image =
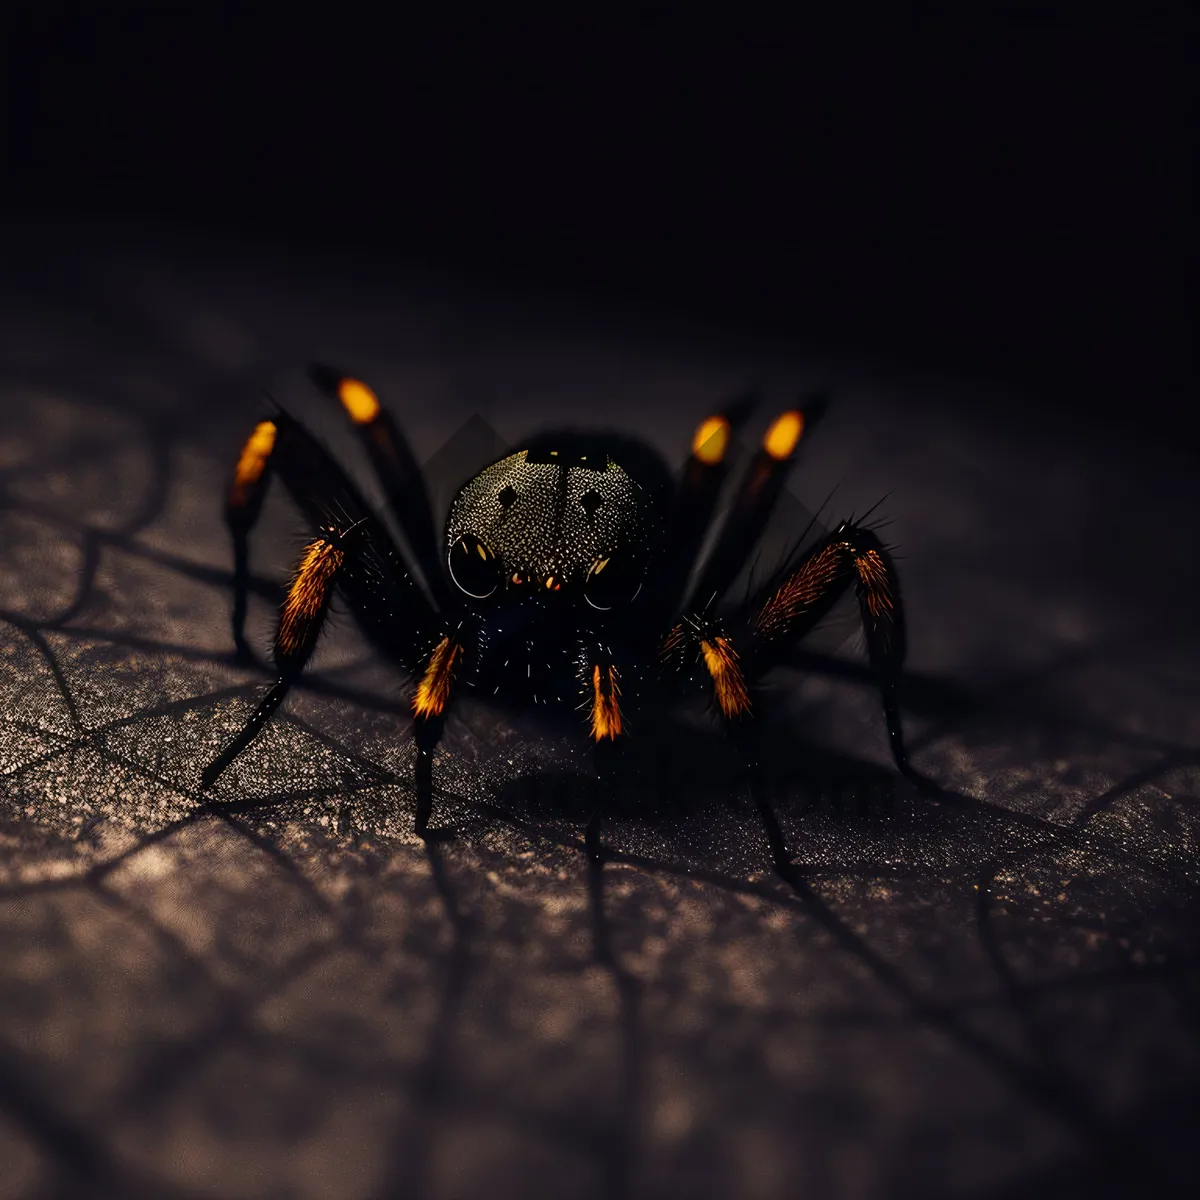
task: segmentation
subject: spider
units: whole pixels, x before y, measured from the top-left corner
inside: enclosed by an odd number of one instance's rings
[[[681,477],[676,483],[655,451],[628,436],[572,431],[545,432],[485,468],[457,492],[439,542],[424,480],[406,438],[365,382],[328,367],[313,366],[309,377],[354,423],[408,545],[406,555],[337,462],[306,428],[280,406],[255,426],[238,457],[224,510],[235,558],[232,628],[239,656],[252,658],[245,636],[250,538],[273,474],[279,477],[311,529],[279,613],[273,653],[279,676],[246,723],[203,772],[207,789],[268,722],[310,659],[337,591],[370,644],[414,682],[411,700],[417,834],[432,837],[433,757],[454,700],[466,690],[498,705],[571,713],[578,708],[597,757],[624,738],[636,713],[660,713],[698,686],[708,691],[718,719],[732,731],[747,730],[755,715],[757,681],[824,617],[842,593],[855,586],[871,669],[879,685],[891,752],[901,773],[920,786],[927,782],[908,765],[896,695],[906,645],[894,562],[876,534],[859,522],[846,521],[803,552],[793,551],[775,573],[736,604],[723,603],[734,579],[747,563],[786,480],[802,435],[824,408],[820,399],[784,412],[772,421],[735,488],[723,523],[714,519],[727,477],[730,438],[745,422],[750,405],[738,402],[699,423]],[[599,807],[586,832],[589,853],[599,853]]]

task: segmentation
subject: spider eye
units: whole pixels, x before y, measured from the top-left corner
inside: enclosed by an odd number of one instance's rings
[[[491,595],[500,584],[500,564],[490,548],[473,535],[465,534],[458,538],[450,548],[447,558],[448,570],[455,585],[466,595],[476,599],[483,599]]]
[[[592,564],[584,583],[584,596],[590,606],[598,610],[606,611],[634,599],[641,589],[643,580],[643,564],[639,556],[619,551],[611,555],[598,559]]]

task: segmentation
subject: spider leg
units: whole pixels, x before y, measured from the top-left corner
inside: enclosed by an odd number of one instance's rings
[[[444,731],[446,710],[452,695],[453,686],[466,650],[461,642],[448,634],[440,640],[429,655],[412,699],[414,740],[417,748],[414,770],[416,799],[415,830],[419,837],[427,837],[433,802],[432,757]]]
[[[280,676],[243,728],[204,771],[203,784],[208,788],[264,727],[306,665],[323,629],[334,589],[340,593],[364,635],[381,652],[419,680],[413,702],[415,736],[419,750],[415,770],[419,827],[423,830],[432,804],[431,755],[440,737],[451,687],[464,647],[443,634],[442,621],[412,577],[390,534],[334,459],[300,423],[281,410],[272,418],[272,441],[254,485],[264,488],[267,460],[311,526],[321,532],[306,547],[281,609],[274,653]],[[239,512],[261,504],[262,495],[251,495]]]
[[[366,384],[331,367],[315,364],[310,367],[310,378],[323,393],[338,400],[358,431],[363,445],[426,582],[433,593],[443,599],[443,580],[436,528],[424,478],[413,452],[402,431]]]
[[[602,851],[601,836],[603,813],[599,795],[585,828],[585,852],[590,862],[597,864],[602,863]]]
[[[259,422],[242,448],[227,495],[224,516],[233,539],[235,566],[232,623],[235,644],[240,658],[254,658],[244,634],[249,576],[249,536],[259,518],[271,478],[278,477],[313,529],[329,528],[347,530],[359,522],[370,526],[370,535],[362,544],[363,561],[340,584],[358,595],[347,596],[361,624],[367,621],[375,627],[364,630],[411,671],[415,666],[434,610],[417,585],[394,542],[341,467],[300,422],[278,407],[272,418]],[[414,644],[400,641],[405,631],[419,630]]]
[[[253,654],[244,634],[249,580],[249,536],[259,517],[268,487],[277,428],[272,420],[259,421],[244,444],[237,460],[226,498],[224,518],[232,538],[234,555],[234,601],[231,619],[233,637],[237,656],[245,661],[253,660]]]
[[[879,687],[892,757],[900,774],[924,791],[936,790],[936,785],[914,769],[907,758],[896,690],[907,646],[898,581],[890,556],[874,532],[846,522],[759,590],[758,595],[725,622],[698,615],[684,617],[671,630],[662,644],[662,657],[681,671],[699,660],[708,676],[715,704],[723,719],[731,725],[754,775],[753,735],[745,718],[752,716],[752,684],[778,660],[780,652],[804,636],[821,620],[850,585],[855,585],[871,670]]]
[[[345,564],[347,538],[331,529],[307,545],[294,574],[281,610],[274,645],[274,657],[280,673],[278,679],[260,703],[245,725],[206,768],[202,775],[202,786],[207,790],[257,735],[284,699],[291,685],[302,671],[316,645],[325,622],[335,583]]]
[[[688,671],[697,662],[703,664],[716,708],[726,722],[737,723],[752,712],[752,704],[741,656],[723,622],[696,615],[683,617],[671,630],[662,643],[660,657],[678,672]]]
[[[585,847],[588,858],[595,866],[600,864],[603,854],[600,838],[603,815],[611,800],[614,774],[614,754],[619,739],[625,737],[624,718],[621,705],[621,676],[610,649],[597,641],[593,644],[584,644],[579,657],[581,686],[589,716],[589,730],[593,743],[593,788],[595,803],[585,831]]]
[[[696,614],[682,617],[670,630],[660,647],[660,656],[680,669],[690,666],[689,651],[705,664],[718,708],[728,721],[750,713],[751,704],[738,649],[722,625],[706,615],[744,566],[782,490],[806,424],[818,418],[825,408],[825,398],[815,395],[803,409],[790,410],[777,417],[767,431],[744,476],[730,512],[707,559],[696,564],[698,578],[692,593],[698,602]],[[722,414],[707,419],[697,428],[671,527],[672,553],[681,548],[690,560],[694,556],[709,525],[725,472],[724,459],[731,430],[731,420]]]
[[[811,425],[824,410],[824,398],[817,396],[806,402],[805,407],[787,411],[779,415],[767,430],[742,479],[732,505],[710,554],[699,567],[698,578],[692,593],[696,608],[706,612],[724,594],[747,562],[781,493],[792,466],[796,448],[807,425]]]
[[[659,567],[654,587],[656,600],[667,613],[676,613],[686,600],[685,592],[689,575],[698,557],[721,490],[728,475],[727,451],[732,433],[745,422],[752,404],[752,397],[746,396],[727,405],[719,412],[704,419],[695,429],[691,448],[671,510],[665,557]]]
[[[780,826],[767,799],[758,760],[758,728],[752,720],[752,702],[742,657],[734,646],[734,640],[722,624],[699,617],[683,619],[674,627],[663,644],[662,656],[678,670],[685,668],[691,655],[703,664],[711,687],[714,704],[726,726],[744,772],[746,786],[763,823],[776,870],[785,878],[789,878],[792,866]]]
[[[460,628],[451,634],[412,578],[393,540],[336,463],[304,427],[286,415],[276,420],[281,430],[276,452],[278,474],[302,510],[315,524],[335,513],[352,519],[362,530],[355,554],[348,556],[337,585],[366,636],[418,681],[412,701],[414,738],[418,748],[414,769],[417,832],[424,837],[433,803],[432,757],[444,729],[445,715],[465,651]]]
[[[771,665],[779,650],[799,640],[818,623],[853,582],[865,635],[870,666],[879,686],[892,756],[900,773],[923,790],[935,786],[912,767],[907,758],[896,692],[906,652],[905,624],[897,576],[892,559],[874,531],[847,522],[818,542],[794,567],[761,590],[742,615],[746,628],[745,646],[752,676],[759,675]]]
[[[300,422],[281,410],[271,420],[276,430],[270,466],[314,531],[340,531],[344,537],[355,530],[336,584],[360,628],[374,646],[410,674],[423,668],[427,646],[439,636],[441,620],[414,578],[387,529],[334,458]]]
[[[604,815],[611,805],[615,783],[614,743],[610,741],[596,741],[593,746],[593,787],[594,805],[585,828],[584,842],[587,858],[594,867],[602,867],[604,852],[601,837]]]

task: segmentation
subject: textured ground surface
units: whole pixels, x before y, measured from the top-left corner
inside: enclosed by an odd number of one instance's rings
[[[0,338],[0,1196],[748,1196],[1092,1196],[1139,1181],[1172,1193],[1195,1171],[1200,1092],[1200,645],[1171,589],[1193,559],[1191,463],[1137,460],[1108,430],[1067,436],[1017,399],[747,351],[732,353],[512,317],[504,296],[460,300],[366,285],[346,273],[199,254],[42,252],[34,242],[6,263]],[[197,791],[200,767],[261,694],[265,676],[228,660],[228,553],[218,512],[229,459],[267,383],[352,458],[350,440],[301,379],[311,357],[354,365],[389,397],[444,489],[495,449],[550,418],[640,431],[677,461],[695,415],[750,379],[781,389],[831,381],[838,401],[792,483],[798,503],[814,509],[840,478],[835,516],[890,496],[911,618],[909,725],[915,761],[949,790],[941,805],[891,787],[875,701],[854,677],[781,672],[771,793],[803,878],[789,888],[771,872],[764,834],[710,737],[681,749],[675,810],[612,821],[602,884],[585,869],[577,791],[558,782],[573,754],[481,712],[465,712],[448,740],[439,813],[458,835],[430,849],[413,837],[401,685],[375,668],[346,622],[324,646],[312,680],[209,798]],[[296,520],[280,499],[265,518],[254,636],[269,639],[271,592],[297,546]]]

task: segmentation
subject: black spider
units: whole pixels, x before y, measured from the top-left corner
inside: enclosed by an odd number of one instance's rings
[[[783,486],[801,435],[821,407],[796,408],[775,418],[744,474],[710,551],[699,559],[727,473],[726,454],[732,430],[744,420],[748,407],[737,404],[699,424],[681,481],[674,485],[660,457],[633,439],[607,434],[547,433],[482,470],[457,493],[439,545],[423,478],[404,437],[366,384],[327,368],[314,366],[311,376],[322,390],[339,401],[357,427],[426,586],[422,587],[389,532],[333,458],[298,421],[281,410],[258,424],[240,453],[225,511],[235,548],[234,638],[240,654],[250,656],[244,635],[250,533],[259,515],[270,475],[276,472],[313,530],[281,609],[274,650],[279,677],[243,728],[203,772],[207,788],[263,727],[305,666],[319,638],[333,592],[338,590],[369,642],[413,679],[417,832],[426,836],[433,799],[431,763],[451,703],[464,687],[503,706],[538,706],[566,713],[582,707],[597,752],[621,738],[627,722],[636,712],[661,712],[698,679],[710,691],[717,714],[735,731],[752,722],[756,683],[787,649],[812,629],[850,584],[855,585],[872,668],[880,686],[892,753],[901,773],[923,785],[907,762],[895,694],[906,642],[893,561],[873,531],[848,522],[797,555],[739,604],[722,606],[725,594],[750,557]],[[586,839],[591,852],[599,850],[596,818]]]

